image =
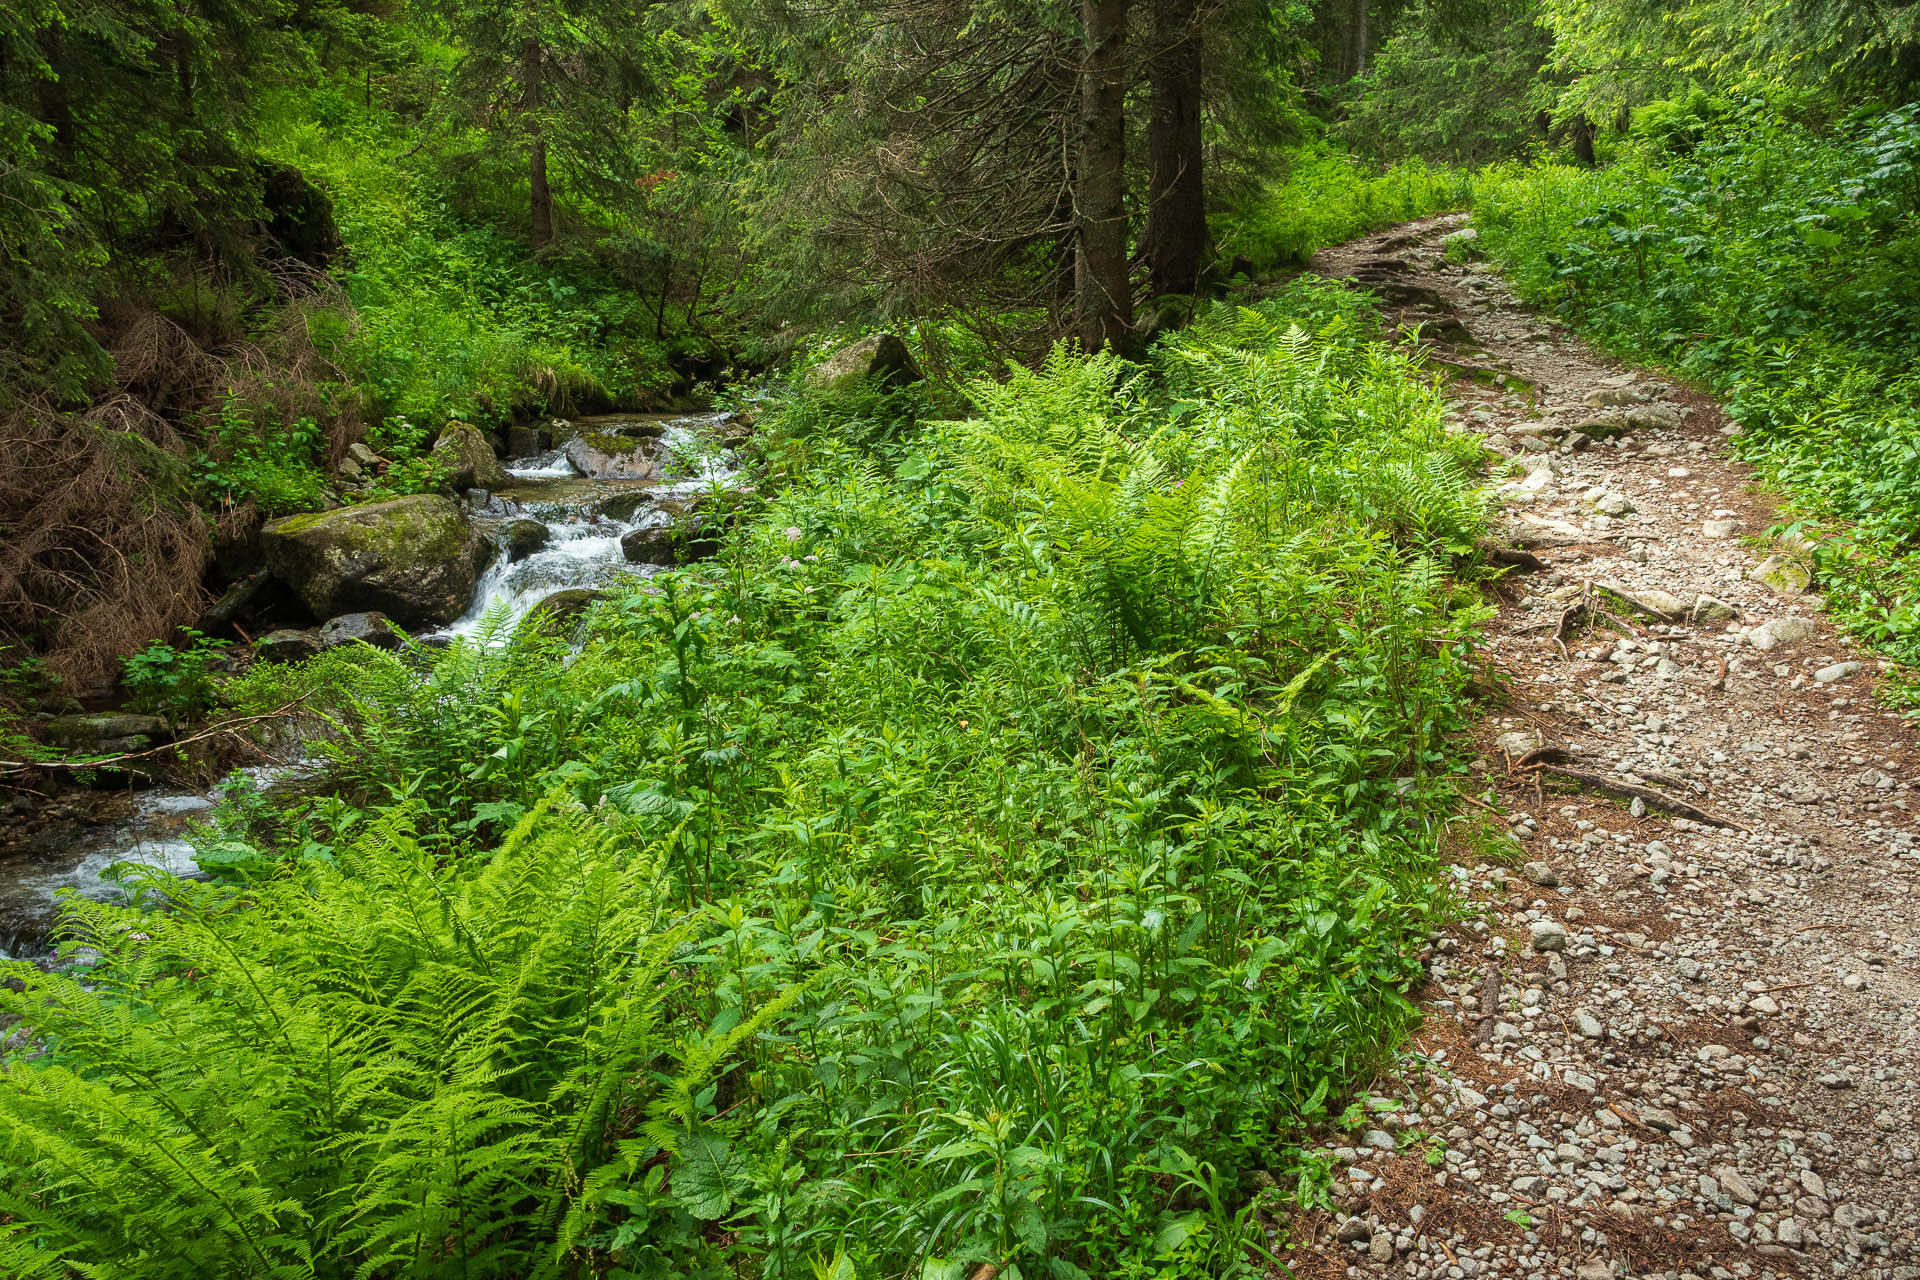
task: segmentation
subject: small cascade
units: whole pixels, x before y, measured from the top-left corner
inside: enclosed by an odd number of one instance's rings
[[[477,523],[504,546],[508,528],[518,521],[534,520],[545,526],[545,544],[515,561],[503,551],[478,583],[470,608],[442,636],[476,635],[489,611],[499,610],[510,624],[552,593],[576,588],[603,589],[623,578],[659,573],[658,565],[628,563],[620,539],[637,529],[666,525],[684,504],[733,483],[735,473],[725,453],[706,446],[724,414],[663,419],[610,416],[573,424],[600,434],[656,438],[665,473],[659,480],[595,480],[580,476],[561,449],[508,462],[509,485],[492,494],[471,494]],[[124,892],[108,874],[118,864],[146,865],[184,876],[199,875],[193,840],[195,826],[209,817],[219,798],[215,794],[170,789],[108,800],[104,807],[51,828],[27,844],[0,853],[0,958],[39,959],[50,954],[48,935],[58,918],[63,890],[106,901]],[[312,775],[298,765],[244,769],[251,784],[263,792],[293,786]]]
[[[665,474],[661,480],[586,479],[578,474],[562,448],[506,462],[511,484],[487,496],[482,523],[504,547],[504,531],[515,520],[535,520],[546,527],[546,541],[539,549],[515,561],[503,550],[478,583],[470,609],[441,635],[474,636],[495,613],[511,624],[553,593],[575,589],[605,589],[624,577],[658,574],[660,566],[628,563],[620,540],[637,529],[666,525],[673,517],[660,501],[685,501],[731,484],[735,472],[725,454],[701,447],[727,415],[709,414],[661,420],[614,415],[573,424],[615,436],[639,424],[656,436]]]

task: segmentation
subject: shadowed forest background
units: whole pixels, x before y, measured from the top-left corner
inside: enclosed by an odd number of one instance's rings
[[[1511,840],[1461,808],[1489,582],[1486,449],[1449,425],[1446,386],[1355,291],[1299,273],[1318,249],[1424,214],[1470,208],[1473,232],[1450,241],[1610,350],[1724,396],[1744,455],[1783,496],[1835,618],[1910,671],[1920,643],[1920,4],[1855,0],[1459,0],[740,3],[43,3],[0,13],[0,779],[17,818],[163,780],[209,786],[239,763],[298,761],[299,787],[269,796],[239,773],[188,837],[195,874],[129,871],[122,894],[70,897],[44,951],[0,966],[0,1274],[23,1277],[737,1276],[964,1280],[1264,1274],[1283,1258],[1289,1213],[1325,1200],[1331,1171],[1301,1152],[1302,1135],[1359,1121],[1353,1098],[1411,1025],[1420,951],[1453,915],[1446,860]],[[659,416],[700,427],[712,490],[660,502],[663,551],[629,582],[425,637],[467,610],[479,564],[522,554],[498,504],[502,459],[648,457]],[[358,510],[437,512],[465,577],[440,615],[319,647],[330,614],[269,548]],[[565,435],[570,420],[644,418],[642,437]],[[311,651],[274,651],[257,631],[292,616]]]
[[[1480,167],[1505,161],[1623,162],[1636,173],[1574,183],[1602,219],[1659,175],[1679,193],[1731,184],[1773,222],[1762,242],[1730,225],[1702,237],[1666,199],[1656,223],[1552,229],[1530,283],[1602,309],[1671,309],[1676,291],[1740,296],[1718,254],[1802,294],[1843,276],[1910,269],[1910,117],[1893,115],[1915,76],[1914,6],[1867,3],[1608,5],[1477,3],[1295,5],[1113,0],[1079,8],[529,5],[135,7],[60,5],[10,15],[3,37],[5,338],[0,369],[10,451],[0,609],[17,660],[43,656],[56,676],[97,684],[120,653],[194,618],[227,575],[209,561],[264,516],[320,505],[350,442],[404,463],[420,456],[449,416],[490,428],[550,412],[662,407],[861,327],[907,326],[927,368],[946,386],[1009,355],[1030,362],[1063,334],[1133,350],[1241,273],[1263,274],[1373,225],[1468,201]],[[1687,270],[1635,299],[1601,298],[1576,254],[1625,244],[1643,275],[1649,250],[1676,256]],[[1839,299],[1763,302],[1714,341],[1804,338],[1810,314],[1849,322]],[[1904,320],[1901,281],[1859,290],[1878,338]],[[425,470],[401,468],[386,482],[395,492],[431,486]],[[1787,279],[1753,259],[1786,249]]]

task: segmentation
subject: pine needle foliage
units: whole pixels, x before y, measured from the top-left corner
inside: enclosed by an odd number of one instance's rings
[[[540,802],[478,868],[449,867],[422,846],[408,809],[392,809],[336,860],[305,865],[246,889],[156,877],[146,886],[168,909],[72,901],[66,928],[92,959],[81,971],[48,973],[17,964],[0,1006],[32,1027],[35,1047],[0,1072],[0,1272],[17,1277],[413,1277],[578,1275],[594,1269],[582,1240],[609,1211],[619,1172],[704,1142],[688,1099],[710,1084],[759,1020],[707,1039],[676,1018],[687,991],[672,959],[686,932],[664,918],[659,891],[667,846],[634,841],[624,824],[562,800]]]

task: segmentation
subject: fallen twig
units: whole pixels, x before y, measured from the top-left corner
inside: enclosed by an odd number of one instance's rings
[[[1493,547],[1485,550],[1486,559],[1492,563],[1515,567],[1527,572],[1538,572],[1550,569],[1550,565],[1529,551],[1516,547]]]
[[[1501,985],[1501,974],[1497,965],[1489,965],[1482,987],[1478,1029],[1476,1033],[1476,1040],[1483,1047],[1491,1045],[1494,1024],[1498,1014]]]

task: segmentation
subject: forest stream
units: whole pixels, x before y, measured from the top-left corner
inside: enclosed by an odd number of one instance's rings
[[[479,636],[490,623],[509,629],[540,603],[562,592],[602,590],[622,576],[651,576],[663,566],[629,560],[622,540],[637,530],[666,528],[676,505],[730,484],[734,472],[727,458],[697,455],[697,442],[725,416],[711,413],[656,419],[663,456],[681,461],[670,480],[582,478],[558,448],[504,463],[511,483],[491,493],[468,495],[474,521],[499,549],[477,583],[470,608],[451,625],[419,636],[429,644]],[[218,788],[164,787],[132,795],[107,793],[91,804],[83,792],[32,840],[0,854],[0,957],[46,957],[52,952],[50,936],[65,890],[100,899],[126,893],[120,878],[134,867],[153,867],[178,875],[198,874],[192,835],[219,801]],[[257,765],[240,771],[245,781],[267,795],[300,783],[310,772],[297,762]],[[540,548],[515,559],[505,546],[509,524],[534,520],[546,529]],[[615,433],[634,424],[634,415],[607,415],[573,422],[581,430]]]

